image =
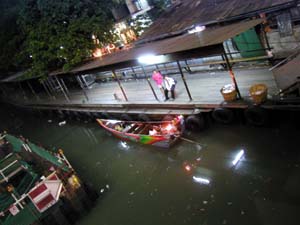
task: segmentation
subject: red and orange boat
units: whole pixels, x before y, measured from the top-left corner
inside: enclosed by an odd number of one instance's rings
[[[155,121],[149,122],[131,121],[127,121],[104,119],[97,119],[97,122],[105,129],[111,133],[115,136],[123,140],[127,141],[131,141],[155,146],[164,148],[168,148],[172,146],[181,137],[183,130],[183,126],[184,120],[183,116],[177,116],[171,121],[161,121],[157,122]]]

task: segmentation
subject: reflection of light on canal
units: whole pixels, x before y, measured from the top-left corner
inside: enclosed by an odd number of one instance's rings
[[[236,154],[234,161],[233,159],[232,163],[234,166],[240,161],[244,154],[244,150],[240,150],[237,155]]]
[[[119,142],[119,146],[122,150],[126,150],[126,151],[130,149],[130,146],[126,143],[128,142],[122,141]]]
[[[195,182],[207,185],[210,184],[210,180],[209,180],[205,178],[193,176],[193,179]]]
[[[188,172],[192,170],[190,169],[192,169],[190,165],[185,165],[185,167],[184,167],[187,172],[188,170]]]

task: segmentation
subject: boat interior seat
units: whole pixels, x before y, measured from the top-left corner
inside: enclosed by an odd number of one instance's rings
[[[148,124],[144,126],[142,130],[140,130],[138,134],[149,134],[149,129],[151,125],[149,124]]]
[[[138,124],[137,129],[136,127],[133,131],[133,133],[138,134],[141,132],[141,129],[142,131],[145,126],[145,124]]]
[[[135,124],[130,124],[126,126],[123,130],[124,133],[130,133],[139,125]]]

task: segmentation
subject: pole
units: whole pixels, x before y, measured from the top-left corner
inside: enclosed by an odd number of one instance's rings
[[[22,87],[21,82],[18,82],[19,88],[20,88],[23,95],[24,100],[25,99],[28,99],[24,90]]]
[[[62,84],[65,89],[67,94],[69,94],[70,93],[66,85],[65,84],[64,80],[63,79],[63,78],[58,79],[60,80]]]
[[[70,100],[68,96],[60,82],[57,77],[56,75],[55,78],[58,84],[64,95],[66,99],[66,100],[70,102]]]
[[[51,95],[44,81],[41,81],[41,83],[46,92],[50,98],[54,98],[55,100],[55,97]]]
[[[233,83],[234,83],[235,87],[236,90],[238,95],[239,99],[242,99],[238,86],[237,82],[236,81],[235,76],[233,72],[232,67],[229,61],[226,53],[224,49],[224,53],[223,53],[227,66],[227,67],[229,71],[229,73]]]
[[[144,74],[144,76],[145,76],[149,86],[150,86],[150,88],[156,100],[159,101],[159,100],[156,94],[150,81],[149,78],[148,78],[143,65],[142,67],[141,65],[142,70]]]
[[[181,77],[185,86],[185,88],[188,94],[190,101],[192,101],[193,100],[191,96],[191,94],[189,90],[188,86],[186,82],[185,77],[180,64],[179,61],[176,61],[181,75]]]
[[[37,95],[29,81],[27,81],[27,84],[29,87],[34,96],[39,100],[39,96]]]
[[[117,75],[116,76],[115,70],[112,70],[112,73],[113,75],[116,79],[121,90],[124,97],[127,102],[128,100],[128,99],[124,90]]]
[[[80,77],[81,76],[76,76],[76,80],[77,80],[79,84],[82,89],[84,95],[87,100],[88,102],[89,100],[89,99],[84,87],[84,85],[83,85],[81,80]]]

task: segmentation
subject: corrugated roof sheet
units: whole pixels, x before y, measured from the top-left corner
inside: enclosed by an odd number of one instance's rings
[[[187,29],[197,24],[204,25],[220,22],[236,18],[239,16],[244,15],[243,19],[255,14],[258,15],[259,12],[281,7],[288,7],[295,4],[296,0],[184,0],[179,4],[172,7],[153,23],[140,38],[140,42],[144,40],[147,41],[159,37],[163,37],[164,35],[177,33]]]
[[[135,61],[139,57],[146,54],[160,55],[164,55],[196,49],[214,45],[221,44],[225,41],[253,27],[262,22],[263,21],[260,19],[245,21],[224,26],[210,27],[200,33],[188,34],[183,35],[158,41],[141,45],[135,47],[130,49],[117,52],[113,54],[107,55],[103,57],[95,59],[89,62],[75,68],[68,73],[72,74],[83,73],[88,72],[91,70],[99,69],[102,67],[112,66],[117,64],[126,62]],[[3,82],[11,82],[17,80],[21,73],[0,81]],[[67,73],[61,71],[55,71],[49,75],[62,75]]]
[[[133,48],[114,53],[114,54],[104,56],[104,57],[96,59],[91,62],[73,69],[69,73],[78,73],[98,68],[116,64],[135,60],[139,57],[146,54],[161,55],[165,55],[210,46],[214,45],[221,44],[226,40],[235,36],[253,27],[262,22],[262,20],[260,19],[245,21],[224,26],[215,27],[211,27],[199,33],[187,34],[154,42],[149,43],[137,46]],[[56,75],[60,73],[54,73],[51,75]]]

